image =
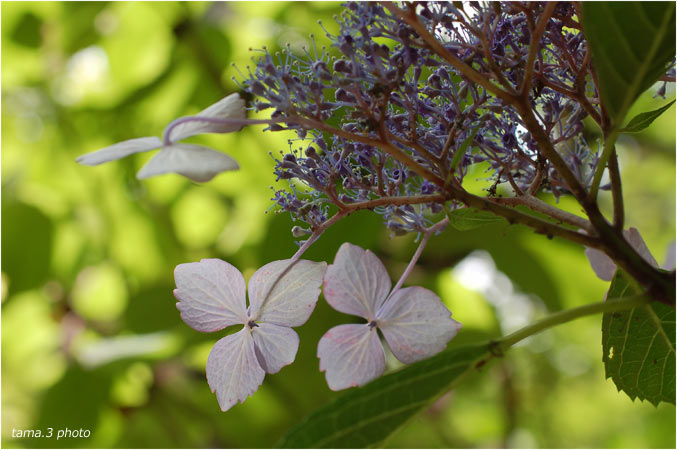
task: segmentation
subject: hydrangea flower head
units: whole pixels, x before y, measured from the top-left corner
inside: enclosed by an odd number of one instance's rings
[[[368,321],[364,324],[352,324],[340,325],[329,330],[321,339],[318,346],[318,356],[320,360],[320,370],[325,371],[328,384],[332,390],[339,390],[354,386],[360,386],[381,375],[385,369],[385,354],[377,332],[380,329],[390,349],[397,359],[404,363],[410,363],[427,358],[442,351],[461,328],[461,324],[451,318],[451,314],[434,292],[421,287],[406,287],[391,293],[391,281],[382,262],[371,252],[346,242],[340,247],[333,264],[328,267],[324,279],[324,295],[328,303],[335,309],[341,312],[362,317]]]
[[[190,120],[167,126],[165,141],[157,137],[146,137],[127,140],[81,156],[75,160],[80,163],[91,166],[118,159],[134,154],[161,148],[161,151],[146,163],[137,174],[138,180],[168,173],[177,173],[197,182],[209,181],[219,173],[229,170],[236,170],[240,167],[233,158],[225,154],[200,145],[181,143],[176,142],[201,133],[226,133],[240,130],[241,126],[230,123],[219,122],[219,119],[230,118],[245,118],[244,100],[235,92],[203,110]],[[204,121],[196,119],[201,117]]]
[[[219,331],[231,325],[243,325],[242,329],[217,341],[209,355],[206,367],[206,376],[211,390],[216,393],[219,404],[223,412],[229,409],[237,402],[242,402],[256,391],[263,381],[265,373],[275,373],[295,359],[299,343],[298,334],[291,328],[304,324],[311,314],[318,298],[326,264],[303,260],[283,260],[271,262],[262,267],[253,274],[249,282],[249,307],[246,306],[246,291],[244,278],[240,271],[228,263],[218,259],[204,259],[199,262],[178,265],[175,270],[175,279],[177,287],[174,292],[182,319],[193,329],[203,332]]]

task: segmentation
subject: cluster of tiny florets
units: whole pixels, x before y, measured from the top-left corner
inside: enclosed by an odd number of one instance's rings
[[[258,97],[252,105],[255,110],[272,109],[271,119],[281,119],[270,130],[293,129],[299,135],[291,151],[277,159],[276,174],[278,179],[299,180],[306,188],[291,185],[291,190],[276,192],[274,199],[281,209],[315,228],[343,205],[389,197],[441,194],[444,187],[430,182],[393,157],[377,144],[385,142],[406,154],[422,169],[441,179],[461,185],[471,166],[484,163],[492,182],[487,194],[496,195],[496,186],[512,186],[513,190],[527,189],[538,175],[544,178],[540,186],[557,196],[566,192],[566,185],[544,159],[517,111],[479,85],[458,73],[439,53],[426,46],[414,29],[389,12],[386,6],[370,2],[348,2],[340,19],[339,35],[326,34],[332,42],[332,49],[313,49],[300,56],[288,49],[274,56],[265,50],[243,82],[244,89]],[[440,41],[445,50],[497,84],[518,91],[525,76],[533,23],[544,7],[541,3],[470,2],[461,10],[455,2],[426,2],[402,6],[414,9],[420,22]],[[584,186],[588,185],[597,160],[582,135],[586,110],[565,92],[581,85],[579,69],[585,64],[587,48],[571,3],[559,3],[542,34],[534,66],[529,99],[536,117],[559,153]],[[387,205],[376,209],[395,233],[419,230],[427,223],[426,212],[439,212],[443,205],[452,209],[458,205],[442,200],[414,205]],[[582,87],[589,98],[597,97],[592,81],[584,78]]]

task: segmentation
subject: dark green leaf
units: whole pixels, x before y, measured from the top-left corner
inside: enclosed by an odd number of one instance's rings
[[[95,435],[97,423],[109,397],[112,378],[112,373],[104,370],[87,370],[74,365],[69,368],[61,379],[44,394],[34,427],[46,434],[49,427],[53,429],[54,438],[28,439],[23,442],[24,448],[53,448],[57,446],[64,448],[86,447],[89,440],[75,437],[62,438],[57,442],[55,438],[59,430],[90,430],[91,434]]]
[[[49,218],[35,207],[19,202],[8,201],[3,201],[2,210],[2,270],[8,275],[10,294],[38,286],[46,281],[49,271],[52,247],[53,225]]]
[[[603,103],[614,125],[619,126],[636,98],[663,75],[675,56],[675,2],[634,2],[583,2],[582,7],[582,23],[585,35],[590,45]]]
[[[456,168],[460,162],[466,151],[469,146],[472,142],[480,127],[476,127],[472,132],[461,144],[454,154],[450,166],[450,173],[453,173]]]
[[[176,303],[172,293],[174,285],[163,285],[159,284],[148,288],[141,290],[133,295],[125,312],[125,316],[127,327],[132,331],[136,333],[149,333],[159,331],[164,331],[181,324],[180,316],[178,310],[172,306]]]
[[[607,378],[611,377],[619,390],[623,390],[631,399],[648,400],[655,405],[662,401],[675,404],[675,310],[661,303],[654,302],[646,306],[637,307],[631,310],[604,314],[602,327],[603,337],[603,358],[605,365]],[[619,270],[612,281],[607,298],[620,298],[639,294],[640,290]]]
[[[43,25],[42,19],[31,12],[27,12],[22,15],[11,34],[12,40],[17,43],[26,47],[34,48],[38,48],[42,42],[41,29]]]
[[[448,216],[450,225],[460,231],[465,231],[470,230],[489,224],[503,221],[504,219],[491,213],[473,208],[461,208],[452,211]]]
[[[675,99],[666,105],[658,109],[652,111],[641,113],[636,116],[622,129],[619,131],[626,133],[637,133],[643,130],[648,127],[651,123],[661,115],[675,103]]]
[[[454,387],[484,359],[489,356],[487,344],[449,349],[431,358],[411,365],[399,371],[382,377],[362,387],[350,390],[341,395],[332,402],[311,414],[278,443],[278,447],[287,448],[359,448],[379,446],[383,441],[414,415],[428,406],[438,397]]]

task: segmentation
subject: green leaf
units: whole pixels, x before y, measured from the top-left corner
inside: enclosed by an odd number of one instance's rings
[[[479,126],[472,131],[472,132],[461,144],[454,154],[451,161],[449,173],[453,173],[460,162],[470,144],[471,144],[476,135],[479,130]]]
[[[599,83],[603,103],[614,125],[619,127],[636,98],[663,75],[675,56],[675,2],[646,2],[636,1],[634,2],[583,2],[581,19],[585,35],[592,51],[593,60]]]
[[[503,218],[492,213],[473,208],[460,208],[450,212],[448,215],[450,225],[460,231],[465,231],[470,230],[489,224],[499,222],[504,220]]]
[[[2,257],[2,269],[7,275],[9,279],[8,287],[10,295],[24,290],[41,286],[49,276],[49,268],[52,255],[53,229],[53,224],[49,217],[33,206],[23,203],[2,199],[1,221],[2,235],[1,239]]]
[[[605,365],[607,378],[612,378],[618,389],[623,391],[632,399],[648,400],[655,405],[662,401],[675,404],[675,310],[661,303],[655,302],[623,312],[604,313],[602,326],[603,338],[603,360]],[[619,298],[641,294],[640,289],[619,269],[615,275],[606,298]]]
[[[430,405],[435,399],[454,387],[489,356],[487,343],[486,344],[453,348],[428,359],[408,366],[401,370],[382,377],[362,387],[349,390],[330,403],[311,414],[292,430],[277,444],[277,448],[359,448],[380,446],[382,442],[413,416]]]
[[[666,105],[658,109],[652,111],[641,113],[634,117],[623,129],[619,130],[620,132],[629,133],[637,133],[645,129],[656,119],[661,115],[675,103],[675,99]]]
[[[43,24],[43,20],[32,12],[26,11],[21,17],[14,28],[10,36],[14,42],[15,42],[26,47],[38,49],[42,41],[41,30]]]

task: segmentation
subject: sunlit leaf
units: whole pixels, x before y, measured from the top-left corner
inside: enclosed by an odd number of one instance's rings
[[[448,216],[450,225],[460,231],[465,231],[480,227],[489,224],[503,221],[504,219],[494,214],[474,208],[461,208],[452,211]]]
[[[87,319],[99,321],[108,321],[115,320],[123,314],[128,302],[128,290],[124,276],[118,266],[105,262],[95,266],[88,267],[81,271],[73,287],[71,305],[76,312]]]
[[[457,150],[455,151],[450,164],[450,172],[454,173],[453,172],[456,168],[465,154],[467,149],[472,142],[476,135],[479,130],[479,127],[476,127],[471,133],[461,144]]]
[[[635,308],[631,310],[604,314],[602,327],[603,337],[603,356],[607,378],[612,378],[618,389],[623,391],[632,399],[648,400],[655,405],[662,401],[675,404],[675,310],[661,303],[655,302],[648,305]],[[639,294],[640,290],[631,283],[623,272],[619,270],[612,281],[607,298],[620,298]]]
[[[626,133],[637,133],[642,131],[648,127],[655,120],[674,104],[676,100],[673,100],[666,105],[662,107],[652,111],[641,113],[636,116],[622,129],[619,131]]]
[[[594,65],[597,72],[602,99],[607,112],[615,125],[619,126],[636,98],[662,76],[675,57],[675,2],[646,2],[637,1],[633,2],[582,2],[582,22],[585,35],[592,51]]]

